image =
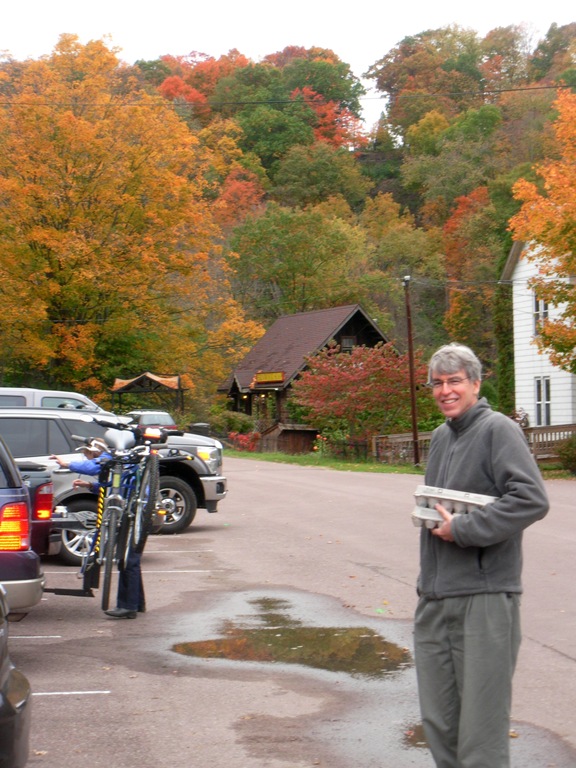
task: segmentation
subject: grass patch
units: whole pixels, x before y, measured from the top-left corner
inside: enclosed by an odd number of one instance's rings
[[[282,463],[295,465],[316,467],[349,472],[423,474],[423,468],[418,468],[411,465],[388,465],[369,460],[351,460],[339,459],[320,455],[316,453],[302,454],[264,453],[240,451],[226,447],[224,451],[224,458],[229,457],[266,461],[274,463]]]
[[[550,462],[546,463],[542,463],[540,467],[542,475],[545,480],[554,479],[575,479],[575,475],[567,469],[563,468],[560,463],[555,463]]]
[[[241,458],[302,466],[308,466],[350,472],[362,472],[379,473],[424,474],[424,467],[416,467],[412,465],[390,465],[379,463],[370,459],[364,461],[340,459],[324,456],[317,453],[301,454],[264,453],[241,451],[226,447],[224,453],[225,457]],[[545,464],[540,467],[542,475],[545,480],[556,479],[575,479],[575,475],[564,469],[558,464]]]

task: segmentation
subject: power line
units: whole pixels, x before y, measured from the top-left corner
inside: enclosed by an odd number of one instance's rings
[[[74,102],[19,102],[0,100],[0,106],[15,107],[50,107],[54,108],[85,107],[101,108],[120,107],[156,107],[166,104],[170,104],[179,108],[210,108],[232,106],[295,105],[303,104],[308,105],[324,106],[331,103],[340,103],[346,100],[319,98],[313,99],[301,98],[291,99],[236,100],[208,102],[198,102],[174,99],[159,99],[153,104],[145,103],[141,101],[107,102],[95,102],[74,100]],[[472,91],[402,91],[402,96],[461,96],[468,95],[481,97],[491,95],[532,91],[571,89],[572,85],[552,85],[532,86]],[[357,101],[388,101],[388,96],[357,97]]]
[[[518,87],[499,89],[493,89],[470,91],[423,91],[425,90],[409,91],[403,90],[394,96],[396,97],[400,94],[403,96],[409,96],[411,95],[419,97],[423,95],[434,96],[442,95],[453,96],[472,95],[478,96],[497,95],[506,93],[510,93],[531,91],[569,89],[573,87],[572,85],[562,84],[556,84],[554,85],[545,85]]]
[[[534,278],[521,278],[506,280],[499,279],[487,280],[470,280],[452,279],[438,280],[427,278],[419,278],[411,277],[411,282],[421,285],[441,288],[463,286],[476,286],[489,285],[513,287],[515,285],[526,285],[536,278],[550,282],[555,282],[564,280],[567,278],[559,277],[547,277],[547,278],[535,276]],[[404,278],[398,278],[400,281]]]

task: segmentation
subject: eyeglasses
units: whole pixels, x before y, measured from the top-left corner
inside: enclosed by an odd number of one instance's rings
[[[465,382],[463,381],[469,380],[469,377],[452,377],[445,380],[433,380],[427,384],[431,389],[435,390],[439,390],[446,384],[449,388],[453,388],[457,387]]]

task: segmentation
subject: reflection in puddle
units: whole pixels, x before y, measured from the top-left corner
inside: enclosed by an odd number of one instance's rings
[[[427,748],[427,744],[422,724],[422,723],[411,726],[405,733],[404,740],[406,746],[420,748]]]
[[[335,672],[345,672],[351,675],[378,678],[392,674],[411,665],[411,658],[408,650],[387,641],[371,629],[363,627],[308,627],[286,614],[291,605],[285,600],[263,598],[250,601],[258,615],[246,617],[249,624],[258,618],[262,626],[252,627],[229,621],[224,623],[220,631],[223,637],[211,640],[179,643],[172,647],[175,652],[197,657],[274,663],[277,662],[302,665]]]

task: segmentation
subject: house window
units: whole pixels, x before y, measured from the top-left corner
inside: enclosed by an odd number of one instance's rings
[[[535,378],[535,384],[536,426],[546,426],[551,424],[551,390],[550,377],[539,377]]]
[[[534,293],[534,332],[536,336],[540,333],[540,328],[543,322],[548,319],[548,304],[545,300],[541,299]]]
[[[356,336],[341,336],[341,343],[340,347],[342,352],[350,352],[356,343]]]

